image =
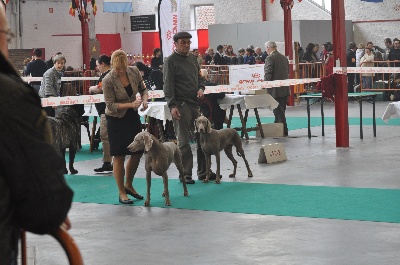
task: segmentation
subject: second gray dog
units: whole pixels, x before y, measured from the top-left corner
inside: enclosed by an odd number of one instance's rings
[[[206,171],[207,169],[206,178],[202,182],[208,182],[209,180],[211,169],[211,155],[215,155],[217,164],[216,178],[215,183],[220,184],[220,151],[224,150],[227,156],[232,162],[234,166],[234,172],[228,176],[232,178],[236,176],[237,162],[234,158],[232,152],[232,146],[235,146],[238,156],[242,157],[246,165],[248,172],[248,177],[254,177],[251,171],[247,160],[244,153],[241,140],[236,130],[229,128],[218,130],[212,129],[209,121],[205,116],[200,116],[195,120],[196,129],[200,134],[200,144],[203,151],[206,157]]]

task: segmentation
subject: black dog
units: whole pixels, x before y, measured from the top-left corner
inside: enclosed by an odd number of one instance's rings
[[[56,118],[48,117],[48,120],[52,131],[53,139],[53,145],[60,153],[65,159],[66,148],[69,148],[69,169],[71,174],[77,174],[78,172],[73,166],[78,144],[79,140],[80,132],[79,119],[84,113],[84,104],[78,104],[76,105],[66,106],[62,106],[61,110]],[[64,173],[68,175],[68,171],[66,167],[66,161]]]

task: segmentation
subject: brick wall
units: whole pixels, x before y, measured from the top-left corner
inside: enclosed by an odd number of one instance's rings
[[[21,72],[23,69],[23,61],[27,58],[31,58],[32,56],[32,50],[30,49],[10,49],[9,52],[9,59],[15,68]]]

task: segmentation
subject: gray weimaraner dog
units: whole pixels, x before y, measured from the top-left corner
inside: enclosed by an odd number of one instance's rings
[[[242,157],[246,165],[248,172],[248,177],[252,177],[253,175],[251,171],[247,160],[246,160],[241,140],[236,130],[229,128],[218,130],[212,129],[209,121],[205,116],[200,116],[195,120],[196,129],[200,134],[200,144],[206,158],[206,171],[207,169],[206,179],[202,182],[208,182],[209,180],[211,169],[211,155],[215,155],[217,164],[216,178],[215,183],[220,184],[220,151],[224,150],[227,156],[232,162],[234,166],[234,172],[228,176],[231,178],[236,177],[237,162],[234,158],[232,154],[232,146],[235,146],[238,156]]]
[[[184,196],[188,196],[188,193],[186,185],[186,181],[184,175],[182,163],[181,153],[178,147],[175,143],[169,142],[161,143],[152,135],[148,132],[141,132],[136,135],[133,142],[128,147],[129,151],[135,152],[140,150],[144,150],[146,155],[145,162],[147,189],[145,204],[146,207],[150,205],[151,172],[152,171],[163,178],[164,190],[163,195],[165,198],[165,206],[170,206],[171,205],[169,197],[168,182],[168,178],[167,171],[171,163],[174,162],[179,172],[180,178],[183,182]]]

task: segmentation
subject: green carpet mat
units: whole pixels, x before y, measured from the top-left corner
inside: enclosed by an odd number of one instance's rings
[[[306,128],[307,128],[307,117],[287,117],[288,130],[292,130]],[[387,124],[380,118],[376,118],[376,122],[377,126],[379,125],[394,126],[400,126],[400,119],[390,119]],[[311,127],[322,126],[322,122],[321,117],[311,117],[310,119]],[[232,127],[240,127],[241,125],[239,117],[232,117]],[[260,117],[261,123],[274,123],[274,117]],[[335,125],[335,117],[325,117],[325,125]],[[359,118],[355,117],[349,117],[349,125],[359,125]],[[373,118],[363,118],[363,125],[368,126],[373,126]],[[249,117],[247,121],[247,126],[254,126],[257,122],[255,117]]]
[[[205,184],[198,182],[194,185],[188,185],[189,197],[184,197],[181,183],[176,179],[169,179],[169,185],[170,199],[172,204],[171,208],[253,214],[338,219],[400,223],[400,190],[363,188],[332,187],[250,183],[236,182],[223,182],[219,185],[212,183]],[[118,204],[118,194],[114,178],[110,176],[96,176],[66,175],[66,180],[75,193],[73,202],[80,202],[106,204]],[[151,206],[167,208],[164,204],[164,200],[162,196],[163,187],[161,179],[152,179],[151,196]],[[135,178],[134,183],[135,189],[145,196],[146,183],[144,178]],[[135,206],[144,206],[144,201],[134,200]]]
[[[89,145],[83,145],[81,150],[78,151],[75,160],[76,162],[89,160],[102,158],[102,147],[100,142],[99,149],[92,152],[94,153],[90,153],[89,149]],[[287,117],[288,129],[291,130],[307,128],[307,117]],[[400,126],[400,119],[391,119],[385,124],[381,118],[376,118],[376,122],[377,126],[381,125],[392,126]],[[311,127],[320,126],[322,125],[321,118],[319,117],[311,117],[310,121],[311,123]],[[325,117],[325,126],[335,125],[335,119],[332,117]],[[231,127],[241,127],[240,119],[237,117],[233,117]],[[261,123],[274,123],[274,118],[272,117],[260,117]],[[349,117],[349,125],[359,125],[359,118],[353,117]],[[256,117],[249,117],[247,122],[247,126],[256,126]],[[368,126],[372,126],[373,118],[363,118],[363,125]],[[249,136],[255,136],[256,132],[249,132]],[[66,155],[66,161],[69,162],[68,153]]]
[[[100,145],[98,149],[92,151],[94,152],[90,153],[90,144],[82,145],[82,149],[79,150],[76,154],[75,158],[75,162],[84,161],[95,159],[98,159],[103,157],[102,146],[100,142]],[[67,164],[69,161],[69,153],[67,150],[65,157]]]

